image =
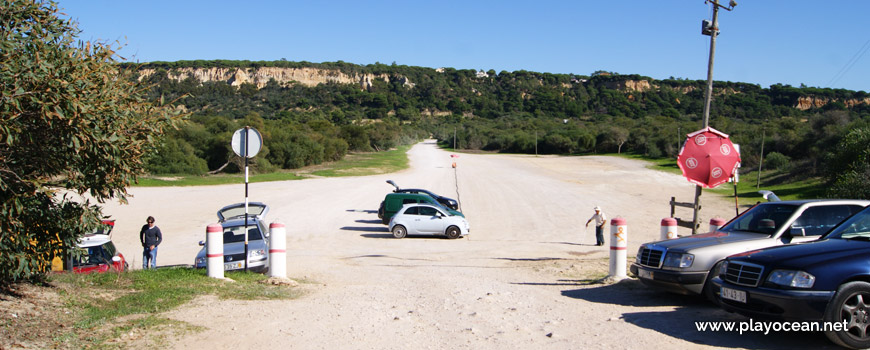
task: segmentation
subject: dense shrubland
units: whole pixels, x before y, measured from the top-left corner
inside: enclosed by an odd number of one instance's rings
[[[153,156],[149,168],[156,173],[202,173],[220,168],[233,158],[227,141],[231,132],[247,124],[263,128],[267,154],[257,160],[260,170],[289,169],[341,158],[347,151],[378,151],[433,135],[446,147],[497,152],[556,154],[579,154],[629,152],[653,158],[675,157],[686,134],[702,127],[704,81],[679,79],[656,80],[648,77],[597,72],[591,76],[520,71],[507,72],[443,69],[378,64],[363,66],[342,62],[335,63],[222,61],[184,61],[121,65],[128,69],[151,68],[158,72],[148,77],[152,98],[177,98],[193,116],[190,124],[170,134],[161,152]],[[859,176],[868,161],[843,144],[851,131],[869,129],[870,105],[861,102],[870,97],[866,92],[776,85],[766,88],[747,83],[715,82],[710,125],[731,135],[734,142],[740,144],[744,168],[758,167],[763,134],[765,155],[773,155],[767,164],[793,178],[823,177],[832,184]],[[235,87],[223,82],[200,82],[192,78],[180,81],[169,79],[171,70],[185,67],[200,68],[216,67],[250,69],[269,67],[334,69],[349,74],[387,75],[390,81],[376,78],[368,89],[352,84],[328,83],[310,87],[299,84],[282,85],[273,80],[260,89],[250,83]],[[821,108],[797,109],[798,100],[808,98],[827,101]]]

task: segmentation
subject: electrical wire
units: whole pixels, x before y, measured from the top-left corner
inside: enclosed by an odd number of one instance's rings
[[[835,84],[846,75],[851,68],[857,63],[870,48],[870,39],[868,39],[859,49],[852,57],[834,76],[828,83],[827,86],[831,88]]]

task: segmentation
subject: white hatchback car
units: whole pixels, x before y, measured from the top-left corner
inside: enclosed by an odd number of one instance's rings
[[[395,238],[403,238],[409,234],[436,235],[446,235],[448,238],[453,239],[469,234],[470,228],[468,222],[464,217],[456,215],[452,215],[443,208],[428,204],[418,203],[412,203],[404,206],[393,216],[389,224],[389,228]]]

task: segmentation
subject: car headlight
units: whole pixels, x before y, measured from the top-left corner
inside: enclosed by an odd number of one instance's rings
[[[688,268],[692,266],[694,259],[694,255],[690,254],[680,253],[670,253],[670,252],[666,254],[664,261],[663,266],[668,267]]]
[[[798,288],[810,288],[814,285],[815,277],[807,272],[794,270],[773,270],[768,277],[768,282],[779,285],[784,286]]]
[[[249,250],[248,254],[249,258],[254,258],[261,257],[265,255],[265,250],[261,249],[255,249],[253,250]]]
[[[250,250],[249,253],[249,257],[259,257],[264,256],[266,255],[266,251],[263,249],[257,249],[255,250]]]

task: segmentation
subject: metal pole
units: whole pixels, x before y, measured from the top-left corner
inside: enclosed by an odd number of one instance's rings
[[[249,135],[250,127],[246,125],[244,134],[245,144],[244,149],[245,173],[245,218],[244,235],[245,239],[244,262],[244,271],[247,272],[248,270],[248,219],[249,205],[248,194],[249,172],[248,156],[249,148]]]
[[[760,151],[759,164],[757,176],[757,180],[756,189],[759,189],[760,185],[760,178],[762,169],[763,159],[763,151],[765,136],[765,129],[763,125],[762,136],[761,145],[760,149],[762,150]]]
[[[713,13],[712,28],[710,36],[710,51],[708,64],[707,85],[705,96],[704,119],[704,128],[709,127],[709,122],[710,108],[712,96],[713,72],[716,39],[718,32],[718,11],[719,7],[718,0],[712,0],[713,6]]]
[[[712,28],[710,28],[710,35],[711,39],[710,44],[710,51],[708,65],[707,86],[705,95],[704,118],[704,129],[709,128],[709,122],[710,108],[712,96],[713,72],[716,38],[718,34],[718,11],[720,7],[718,0],[709,0],[713,5],[713,9]],[[695,234],[698,226],[698,212],[700,209],[700,196],[702,192],[701,186],[696,186],[696,191],[694,209],[694,214],[692,234]],[[736,4],[733,0],[729,6],[733,8]],[[722,7],[729,11],[731,9],[727,7]]]

